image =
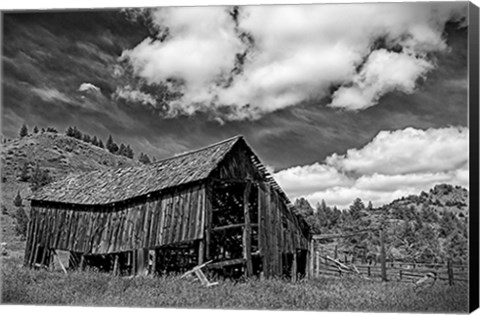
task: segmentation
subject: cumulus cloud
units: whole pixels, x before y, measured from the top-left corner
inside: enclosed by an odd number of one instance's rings
[[[101,89],[93,84],[86,82],[85,82],[81,84],[78,89],[79,92],[86,92],[94,94],[101,94]]]
[[[417,57],[412,54],[390,52],[384,49],[380,49],[371,53],[368,58],[361,71],[355,75],[352,80],[352,85],[347,87],[343,86],[334,93],[330,106],[356,110],[364,109],[375,105],[378,101],[380,97],[388,92],[396,90],[409,94],[413,93],[415,89],[415,83],[418,78],[425,77],[426,73],[433,68],[433,64],[425,59]]]
[[[462,128],[449,127],[447,128],[421,130],[410,128],[393,131],[381,131],[366,145],[359,149],[349,149],[345,155],[334,154],[326,158],[324,162],[310,165],[293,167],[279,172],[274,175],[284,189],[291,198],[305,197],[313,203],[319,202],[323,199],[329,204],[344,207],[348,206],[357,196],[366,201],[371,201],[375,206],[379,206],[399,197],[411,194],[417,194],[423,190],[428,190],[436,184],[443,183],[468,187],[469,183],[469,168],[468,164],[469,148],[469,128]]]
[[[138,90],[133,88],[128,85],[124,87],[118,87],[113,95],[113,99],[117,99],[120,98],[125,100],[129,102],[138,103],[145,105],[150,105],[154,107],[156,106],[156,101],[151,95]]]
[[[124,51],[122,57],[130,61],[135,73],[144,78],[150,83],[166,83],[170,81],[182,82],[183,88],[183,98],[181,103],[177,102],[170,104],[173,108],[179,107],[189,113],[195,112],[196,108],[206,102],[211,102],[217,82],[224,81],[234,66],[237,53],[241,53],[243,48],[241,40],[236,36],[235,24],[229,13],[230,8],[222,7],[190,7],[180,8],[170,7],[168,8],[160,8],[152,13],[152,21],[160,29],[168,30],[168,37],[164,40],[147,38],[132,50]]]
[[[390,175],[423,172],[443,172],[461,167],[468,161],[469,143],[468,145],[469,133],[468,128],[452,128],[432,129],[422,130],[411,128],[393,131],[380,131],[375,138],[361,149],[350,149],[343,155],[334,154],[326,158],[326,164],[344,172],[351,172],[359,174],[370,174],[377,173]]]
[[[136,47],[123,53],[123,57],[133,66],[134,73],[150,82],[175,82],[181,84],[183,97],[170,104],[172,111],[191,114],[199,110],[213,110],[221,113],[225,107],[229,109],[227,119],[255,118],[267,113],[308,100],[328,96],[332,87],[339,87],[332,97],[330,106],[350,110],[361,110],[377,104],[381,96],[395,90],[407,93],[415,92],[417,79],[427,76],[436,65],[430,55],[448,48],[442,35],[446,22],[450,20],[460,21],[466,17],[466,3],[374,3],[370,4],[296,5],[292,6],[243,6],[236,9],[227,7],[179,8],[161,8],[151,12],[151,19],[160,32],[158,38],[147,38]]]

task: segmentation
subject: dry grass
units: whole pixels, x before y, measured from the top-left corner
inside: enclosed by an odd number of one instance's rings
[[[444,284],[437,284],[430,288],[422,291],[415,290],[413,285],[391,282],[387,283],[373,282],[357,279],[318,279],[301,281],[294,284],[280,279],[262,281],[256,280],[248,280],[243,282],[223,281],[217,286],[206,288],[191,280],[180,280],[178,276],[170,276],[158,278],[145,277],[125,278],[114,277],[108,274],[92,272],[76,272],[65,275],[59,272],[35,271],[20,267],[18,258],[2,263],[2,303],[19,304],[70,305],[161,307],[198,308],[255,309],[317,310],[355,311],[436,312],[468,312],[468,289],[466,285],[458,285],[450,287]]]

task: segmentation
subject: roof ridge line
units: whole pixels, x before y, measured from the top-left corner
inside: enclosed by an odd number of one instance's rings
[[[238,135],[236,136],[222,140],[218,142],[207,146],[192,150],[181,153],[180,154],[165,158],[148,164],[149,165],[155,165],[155,164],[180,157],[191,154],[208,149],[215,146],[237,139],[243,138],[243,135]]]

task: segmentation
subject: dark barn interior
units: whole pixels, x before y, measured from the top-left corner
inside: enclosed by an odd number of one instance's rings
[[[120,275],[154,274],[159,275],[174,272],[184,272],[207,261],[210,273],[225,277],[258,276],[282,276],[294,279],[306,275],[309,258],[308,244],[310,236],[306,223],[295,213],[289,200],[242,137],[236,137],[204,148],[144,166],[124,168],[73,175],[45,187],[30,198],[32,207],[27,235],[27,245],[25,253],[25,265],[29,267],[50,267],[55,260],[56,251],[69,251],[70,255],[67,268],[91,268]]]

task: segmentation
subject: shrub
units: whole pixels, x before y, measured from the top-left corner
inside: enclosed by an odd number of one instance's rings
[[[16,223],[16,230],[17,234],[22,236],[23,237],[27,236],[26,235],[28,222],[28,218],[24,209],[23,206],[19,206],[21,207],[18,207],[15,215]]]
[[[36,166],[36,167],[30,179],[30,184],[32,191],[36,191],[37,190],[41,187],[46,185],[52,181],[53,180],[51,176],[49,175],[48,170],[44,170],[40,169],[38,162]]]
[[[14,206],[19,207],[23,206],[22,205],[22,199],[19,191],[18,191],[16,196],[13,202]]]
[[[24,162],[20,172],[20,181],[27,182],[30,178],[29,171],[28,162]]]

